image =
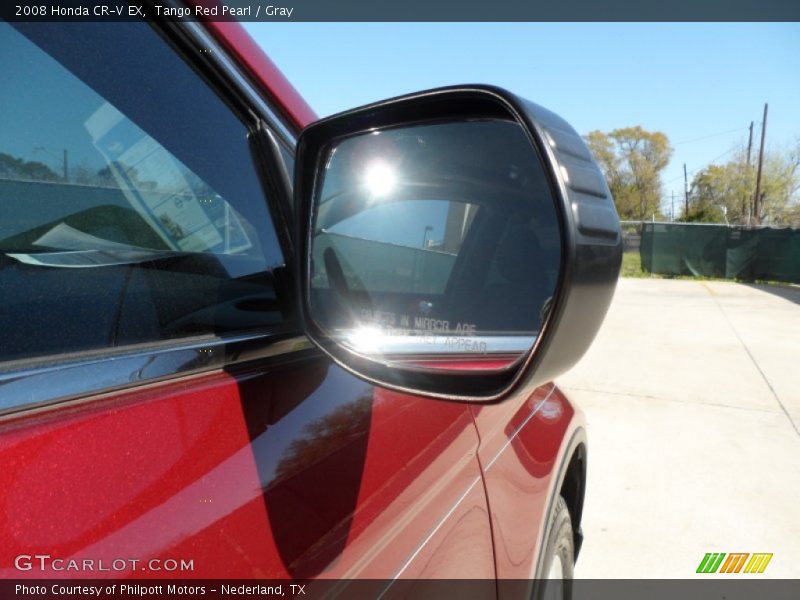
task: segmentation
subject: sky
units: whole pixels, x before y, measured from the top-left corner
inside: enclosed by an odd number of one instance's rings
[[[800,23],[688,23],[358,23],[248,23],[244,26],[321,117],[392,96],[450,84],[479,83],[496,84],[544,106],[568,120],[579,133],[637,125],[667,134],[675,152],[662,177],[664,196],[663,210],[669,215],[671,192],[676,195],[676,209],[683,190],[683,163],[687,165],[690,183],[693,173],[713,162],[723,163],[735,147],[746,146],[749,122],[755,121],[754,144],[757,150],[764,103],[769,102],[766,148],[788,147],[800,138]]]

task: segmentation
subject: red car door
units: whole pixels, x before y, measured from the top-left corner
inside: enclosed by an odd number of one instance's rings
[[[0,54],[4,96],[0,119],[0,492],[0,573],[4,577],[231,577],[352,578],[494,577],[495,571],[489,516],[478,459],[478,435],[469,406],[393,393],[368,385],[321,357],[300,334],[286,262],[292,251],[284,216],[292,209],[269,182],[286,168],[255,152],[259,123],[271,130],[286,161],[291,161],[295,130],[275,115],[291,111],[267,105],[212,41],[196,30],[178,32],[139,24],[0,24]]]
[[[586,466],[586,441],[583,417],[552,382],[539,388],[527,398],[512,399],[501,404],[472,407],[482,442],[479,453],[484,475],[495,543],[497,577],[502,579],[522,581],[545,576],[540,570],[548,519],[558,494],[565,498],[575,530],[580,534],[580,522],[583,500],[583,471]],[[518,597],[520,590],[513,584],[498,587],[501,597]],[[576,549],[581,541],[577,538]]]

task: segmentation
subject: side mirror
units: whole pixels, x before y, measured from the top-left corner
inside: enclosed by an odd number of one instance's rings
[[[561,117],[495,86],[465,86],[438,89],[389,100],[323,119],[306,128],[299,138],[295,176],[297,253],[296,277],[307,336],[340,365],[365,379],[396,390],[463,401],[493,401],[521,388],[531,390],[571,368],[590,346],[611,302],[621,263],[621,234],[613,201],[602,174],[579,135]]]

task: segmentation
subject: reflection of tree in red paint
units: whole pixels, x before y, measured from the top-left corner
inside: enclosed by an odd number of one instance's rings
[[[276,547],[287,570],[295,578],[316,577],[342,553],[348,537],[362,482],[371,422],[372,394],[368,392],[345,404],[334,406],[323,405],[316,407],[323,411],[320,417],[309,421],[298,431],[277,465],[275,477],[267,487],[264,496]]]
[[[369,428],[372,400],[371,393],[337,408],[324,416],[309,423],[303,429],[304,437],[296,439],[289,445],[276,470],[276,480],[281,480],[313,465],[329,456],[337,450],[366,434]]]

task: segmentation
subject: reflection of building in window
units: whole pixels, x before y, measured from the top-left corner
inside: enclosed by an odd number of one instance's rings
[[[455,202],[450,202],[448,208],[444,237],[439,246],[434,248],[429,246],[430,249],[434,249],[453,254],[457,254],[463,241],[476,214],[478,209],[478,205]]]
[[[428,250],[434,251],[438,251],[442,252],[444,247],[444,239],[440,240],[427,240],[424,248]]]

